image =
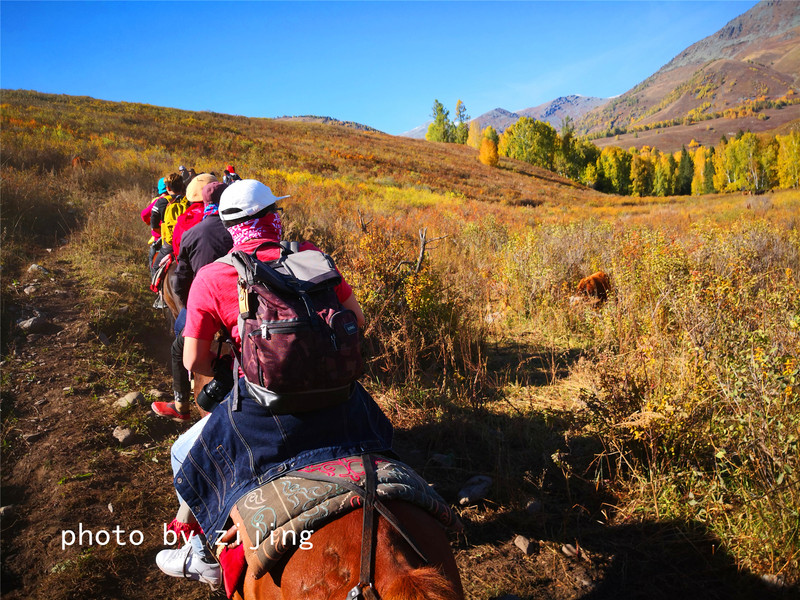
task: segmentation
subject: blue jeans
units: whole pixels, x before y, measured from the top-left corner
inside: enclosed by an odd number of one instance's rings
[[[173,476],[177,475],[186,457],[208,421],[210,415],[207,415],[192,425],[192,427],[179,436],[173,444],[171,448],[171,463]]]
[[[236,410],[230,396],[218,406],[202,426],[195,425],[194,442],[184,459],[177,455],[175,463],[180,465],[173,481],[179,496],[184,499],[209,537],[222,530],[233,506],[244,494],[287,472],[320,462],[372,452],[390,451],[393,432],[391,423],[363,387],[356,383],[348,401],[335,406],[311,412],[278,415],[250,399],[242,377],[239,381],[240,410]],[[191,439],[187,438],[180,441],[179,451]]]

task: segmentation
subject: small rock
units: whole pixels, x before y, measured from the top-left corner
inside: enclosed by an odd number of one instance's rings
[[[165,397],[169,395],[165,392],[154,388],[148,391],[147,394],[154,398],[159,399],[160,399]]]
[[[133,439],[133,433],[131,429],[120,426],[117,426],[113,432],[113,437],[119,441],[121,445],[125,446],[131,443]]]
[[[514,545],[522,551],[526,556],[530,556],[535,552],[536,548],[536,544],[524,536],[518,535],[514,540]]]
[[[114,405],[119,408],[127,408],[131,406],[136,406],[143,405],[145,401],[144,397],[142,393],[137,391],[135,391],[127,394],[115,402]]]
[[[0,507],[0,518],[4,518],[9,517],[13,515],[15,511],[15,505],[8,505]]]
[[[37,287],[33,285],[29,285],[24,288],[23,291],[26,295],[31,295],[36,293],[38,289]]]
[[[38,432],[27,434],[25,434],[22,436],[25,441],[29,443],[33,443],[39,440],[44,436],[46,432],[42,431],[43,432]]]
[[[44,275],[48,275],[49,271],[45,268],[35,263],[30,265],[28,269],[28,273],[35,273]]]
[[[566,544],[562,546],[561,550],[563,554],[571,558],[577,558],[581,552],[576,547],[571,544]]]
[[[42,333],[46,331],[50,328],[50,323],[43,316],[36,316],[18,323],[19,328],[26,334],[37,333]]]
[[[770,574],[765,574],[760,577],[765,583],[771,587],[776,588],[782,588],[785,584],[784,579],[782,575]]]
[[[113,511],[113,506],[110,502],[108,505],[108,509],[113,515],[114,509]]]
[[[462,489],[459,493],[459,504],[463,506],[476,503],[486,497],[493,482],[491,478],[487,476],[478,475],[468,480]]]
[[[109,339],[103,332],[98,332],[98,337],[100,341],[104,346],[108,346],[110,344],[110,340]]]
[[[454,457],[451,455],[436,453],[431,456],[431,461],[443,467],[449,468],[453,466],[454,462]]]

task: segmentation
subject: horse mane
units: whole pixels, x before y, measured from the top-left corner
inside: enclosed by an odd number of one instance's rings
[[[437,569],[432,567],[421,567],[398,576],[381,595],[382,600],[460,600],[461,596],[457,595],[450,581]]]

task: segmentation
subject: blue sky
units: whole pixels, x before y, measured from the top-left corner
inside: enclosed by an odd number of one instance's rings
[[[621,94],[653,73],[686,47],[711,34],[756,4],[755,0],[650,2],[646,1],[386,2],[23,2],[3,0],[0,4],[0,88],[23,89],[258,117],[315,114],[363,123],[391,134],[400,134],[428,121],[435,98],[453,113],[460,98],[473,118],[496,107],[519,111],[568,94],[608,97]]]

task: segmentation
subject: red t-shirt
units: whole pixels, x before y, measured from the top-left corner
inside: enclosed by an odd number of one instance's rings
[[[187,303],[187,317],[183,335],[190,338],[211,341],[223,325],[240,347],[241,343],[237,323],[239,311],[237,281],[239,276],[233,266],[215,262],[204,266],[198,272],[191,286]],[[280,257],[280,247],[266,247],[256,253],[259,259],[266,262]],[[352,294],[352,287],[344,279],[335,289],[340,302],[346,301]],[[236,246],[232,250],[240,250],[251,253],[268,239],[253,239]],[[308,241],[300,244],[300,251],[319,249]]]
[[[178,257],[181,235],[195,225],[200,223],[203,218],[205,205],[201,202],[189,203],[187,210],[177,218],[173,233],[172,243],[174,256]]]

